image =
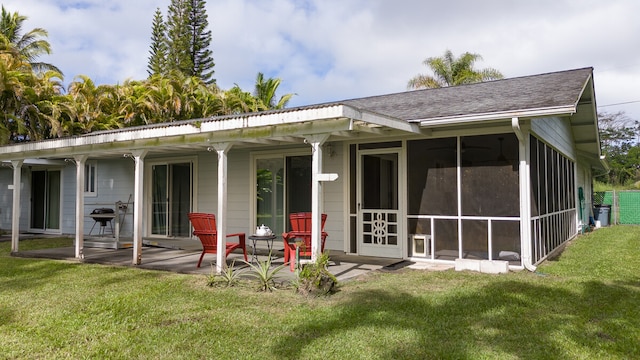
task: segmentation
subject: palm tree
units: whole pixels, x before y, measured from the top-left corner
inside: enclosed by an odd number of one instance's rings
[[[49,70],[53,70],[62,75],[62,73],[58,68],[51,64],[35,61],[39,56],[51,53],[51,47],[47,40],[42,39],[48,37],[48,32],[41,28],[36,28],[26,33],[22,34],[23,23],[27,20],[26,16],[20,15],[16,12],[10,14],[2,5],[0,16],[0,52],[5,53],[11,53],[22,58],[25,62],[29,63],[32,69],[37,72],[41,72]]]
[[[278,78],[270,78],[265,80],[263,74],[258,72],[255,85],[254,96],[263,106],[262,110],[281,109],[285,108],[289,101],[296,94],[284,94],[276,103],[276,92],[282,80]]]
[[[442,57],[431,57],[426,59],[423,63],[429,67],[435,76],[420,74],[408,81],[408,89],[431,88],[436,88],[489,81],[503,78],[503,75],[497,70],[492,68],[488,68],[477,70],[473,68],[475,62],[482,59],[481,55],[466,52],[457,59],[449,49]]]
[[[115,129],[123,127],[122,117],[118,112],[118,107],[116,102],[115,87],[110,85],[104,85],[96,86],[94,82],[86,75],[79,75],[68,85],[68,94],[74,110],[70,112],[75,114],[74,134],[88,133],[94,131]]]
[[[248,92],[243,91],[236,83],[232,88],[221,93],[220,95],[222,107],[221,112],[227,115],[254,112],[260,111],[257,99]]]
[[[16,140],[15,137],[19,134],[23,134],[24,126],[22,120],[18,115],[25,107],[25,94],[30,86],[34,85],[35,77],[28,65],[11,55],[2,52],[0,55],[0,145],[6,144],[11,140]]]
[[[59,137],[63,135],[60,123],[62,116],[59,103],[61,101],[64,88],[61,81],[62,77],[58,72],[49,69],[48,71],[39,73],[35,76],[33,85],[28,87],[24,97],[25,98],[23,110],[19,115],[21,120],[27,125],[27,132],[31,140],[40,140],[52,137]]]

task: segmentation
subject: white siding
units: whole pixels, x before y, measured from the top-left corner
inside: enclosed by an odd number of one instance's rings
[[[30,167],[23,165],[22,170],[21,181],[22,179],[20,201],[21,199],[20,214],[20,231],[26,231],[30,229],[30,218],[31,196],[31,174]]]
[[[60,231],[64,234],[71,234],[75,233],[75,229],[76,219],[75,215],[76,193],[76,165],[70,162],[69,165],[61,169],[61,201],[62,209],[61,214]],[[87,223],[85,220],[85,228],[87,232],[91,225],[87,228]]]
[[[229,153],[228,159],[227,208],[227,212],[228,222],[227,233],[240,232],[244,232],[248,235],[255,232],[251,227],[251,222],[252,216],[249,211],[251,202],[256,201],[251,197],[250,184],[254,182],[249,178],[250,170],[250,160],[249,152],[245,150],[234,150],[233,147]],[[215,187],[218,181],[214,181]],[[216,186],[215,191],[218,191]],[[217,165],[217,158],[215,163]]]
[[[227,222],[227,233],[244,232],[250,235],[251,231],[250,224],[249,203],[250,200],[248,191],[249,187],[249,153],[245,150],[238,150],[231,148],[228,154],[228,161],[227,170],[228,174],[227,193]],[[196,206],[193,211],[215,213],[217,210],[217,195],[218,161],[216,152],[203,152],[198,155],[197,182],[196,188],[194,192]]]
[[[574,160],[576,159],[575,148],[573,142],[573,137],[570,126],[569,119],[565,118],[551,117],[543,118],[533,119],[531,122],[531,131],[539,138],[558,150],[566,156]]]
[[[122,225],[120,232],[120,236],[132,236],[133,186],[134,176],[132,159],[125,159],[97,160],[97,174],[98,178],[97,189],[97,196],[85,196],[84,218],[85,235],[88,234],[94,224],[94,220],[88,216],[94,209],[103,207],[115,209],[115,202],[120,201],[126,204],[131,194],[131,199],[124,217],[121,221]],[[76,216],[75,212],[76,194],[76,165],[71,165],[64,168],[62,172],[63,194],[62,233],[67,234],[75,233]],[[97,229],[94,229],[93,234],[97,234]]]
[[[11,230],[12,218],[13,190],[9,189],[9,185],[12,185],[13,179],[13,170],[10,168],[0,168],[0,230],[4,232]]]
[[[337,143],[333,145],[334,156],[331,156],[325,151],[323,155],[323,173],[338,173],[338,178],[336,181],[323,183],[324,198],[324,210],[327,215],[327,221],[325,225],[325,231],[329,234],[324,248],[332,250],[343,251],[345,247],[344,243],[346,238],[344,228],[344,220],[346,216],[344,212],[344,203],[348,201],[349,197],[344,192],[344,184],[347,175],[343,173],[343,146]]]
[[[217,209],[217,154],[214,152],[206,152],[198,154],[198,161],[197,174],[194,175],[197,180],[197,188],[194,189],[194,194],[195,202],[193,211],[198,212],[215,213]]]

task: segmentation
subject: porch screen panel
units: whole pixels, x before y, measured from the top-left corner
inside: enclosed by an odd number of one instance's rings
[[[408,234],[418,234],[431,235],[431,220],[428,218],[413,218],[408,220]]]
[[[466,137],[461,137],[462,190],[462,216],[519,216],[519,189],[518,140],[514,134],[500,134],[493,135]]]
[[[516,221],[504,221],[494,220],[492,223],[492,259],[506,260],[509,261],[511,265],[521,265],[520,256],[521,252],[520,235],[520,223]]]
[[[415,140],[407,142],[407,162],[408,214],[413,215],[457,215],[456,152],[457,138],[445,138],[443,139]]]
[[[546,169],[548,198],[547,196],[548,204],[548,212],[552,213],[557,211],[557,195],[558,193],[556,187],[556,165],[553,148],[546,146],[546,159],[547,165]]]
[[[463,258],[476,259],[489,259],[488,248],[488,221],[484,220],[462,220]]]
[[[533,262],[537,263],[543,260],[553,251],[577,234],[577,225],[575,220],[577,211],[574,162],[531,134],[530,141],[531,158],[536,160],[531,162],[531,179],[532,193],[536,193],[539,201],[539,209],[537,213],[532,212],[532,236]]]
[[[537,176],[539,180],[539,187],[538,191],[540,200],[539,211],[540,214],[544,214],[548,213],[548,203],[547,198],[548,194],[547,189],[547,176],[546,155],[546,151],[545,144],[541,142],[536,139],[538,146],[538,151],[537,149],[538,157],[538,172]]]
[[[349,204],[350,228],[349,251],[353,253],[357,253],[357,245],[358,241],[357,236],[357,192],[357,164],[357,149],[355,144],[351,144],[349,147],[349,180],[350,178],[349,187]]]
[[[452,260],[457,259],[459,254],[458,251],[459,248],[458,243],[458,221],[451,219],[434,219],[434,233],[432,236],[435,246],[435,259]]]
[[[431,224],[432,220],[428,218],[409,218],[408,221],[408,234],[414,234],[427,235],[428,240],[432,238],[431,228]],[[410,242],[409,247],[411,256],[425,256],[431,257],[431,241],[424,242],[425,249],[420,253],[415,253],[414,243],[410,237]],[[416,250],[420,252],[420,249]]]
[[[531,215],[535,216],[539,215],[540,193],[539,179],[538,148],[538,143],[536,138],[531,137],[530,152],[530,170],[531,192]]]

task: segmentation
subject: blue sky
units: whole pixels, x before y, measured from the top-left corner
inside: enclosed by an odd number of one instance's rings
[[[483,59],[476,67],[495,67],[508,78],[585,67],[594,67],[597,102],[600,111],[624,111],[631,119],[640,120],[640,20],[640,0],[544,0],[530,1],[486,0],[482,1],[360,0],[209,0],[207,4],[216,78],[219,86],[226,90],[236,84],[250,92],[258,72],[282,79],[281,92],[298,94],[289,102],[292,106],[404,91],[408,80],[416,74],[429,72],[421,62],[428,57],[441,56],[447,48],[457,55],[467,51],[482,55]],[[65,74],[65,84],[78,75],[87,75],[99,84],[117,84],[129,79],[142,79],[146,77],[152,18],[157,7],[165,14],[170,0],[2,0],[6,9],[28,17],[24,29],[40,27],[47,30],[54,53],[41,60],[56,64]]]

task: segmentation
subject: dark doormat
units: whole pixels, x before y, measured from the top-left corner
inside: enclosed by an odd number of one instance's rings
[[[384,271],[392,271],[401,269],[416,263],[407,260],[403,260],[398,262],[384,266],[381,270]]]

